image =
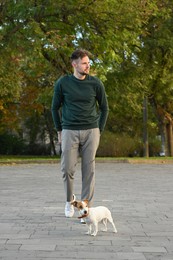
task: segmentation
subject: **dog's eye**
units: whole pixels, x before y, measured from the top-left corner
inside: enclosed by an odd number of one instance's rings
[[[78,208],[83,209],[83,207],[81,206]]]

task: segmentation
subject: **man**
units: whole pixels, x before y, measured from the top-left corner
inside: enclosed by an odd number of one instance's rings
[[[63,174],[63,178],[66,195],[65,214],[66,217],[72,217],[74,213],[74,207],[70,204],[75,198],[73,191],[73,187],[74,175],[79,153],[81,157],[82,184],[81,199],[89,199],[89,205],[91,205],[94,193],[95,179],[95,156],[99,144],[100,134],[103,130],[105,125],[108,113],[108,104],[104,87],[100,80],[97,78],[89,75],[90,67],[90,54],[87,50],[79,49],[72,53],[71,58],[71,62],[74,71],[73,75],[67,75],[60,78],[55,84],[54,93],[52,103],[52,114],[55,126],[58,133],[58,139],[61,144],[62,151],[61,158],[61,170]]]

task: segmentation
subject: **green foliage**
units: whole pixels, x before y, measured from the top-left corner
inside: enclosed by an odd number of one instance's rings
[[[106,132],[102,134],[99,148],[97,152],[97,156],[100,157],[139,157],[143,156],[143,144],[141,140],[138,135],[132,137],[126,133],[121,133],[123,134],[110,132]],[[149,143],[150,143],[149,148],[149,152],[150,156],[159,156],[159,155],[161,151],[160,146],[161,148],[161,141],[156,137],[152,138],[150,138]]]
[[[91,72],[99,76],[104,81],[109,100],[110,112],[107,127],[110,132],[124,133],[128,143],[130,143],[128,136],[134,136],[141,139],[143,128],[142,110],[144,96],[148,96],[150,102],[148,127],[153,134],[158,135],[158,127],[150,125],[156,125],[156,120],[150,107],[154,108],[156,117],[171,121],[173,116],[173,61],[172,57],[173,51],[173,21],[172,14],[173,4],[171,0],[159,1],[145,1],[131,0],[127,1],[109,0],[75,0],[59,1],[51,0],[47,1],[33,0],[8,0],[0,2],[0,53],[1,57],[0,64],[0,131],[4,132],[12,129],[18,133],[29,129],[32,139],[34,134],[36,139],[41,128],[51,137],[53,127],[50,114],[44,112],[50,108],[54,82],[60,75],[71,72],[70,55],[73,50],[78,47],[86,48],[93,53],[93,63]],[[31,129],[32,122],[34,115],[39,116],[33,125],[35,129]]]
[[[23,154],[26,148],[26,146],[23,140],[15,135],[5,133],[0,135],[0,154],[12,155],[16,155]]]
[[[106,156],[111,157],[126,157],[141,156],[142,154],[143,144],[142,144],[140,139],[137,136],[131,137],[127,134],[121,133],[123,134],[117,134],[109,132],[103,132],[105,133],[101,136],[101,140],[99,148],[97,154],[97,156],[104,157]]]

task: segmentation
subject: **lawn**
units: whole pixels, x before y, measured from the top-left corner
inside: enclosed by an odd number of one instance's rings
[[[148,157],[150,158],[142,157],[132,157],[134,158],[128,157],[125,158],[121,157],[122,158],[116,157],[97,157],[96,160],[96,162],[103,162],[107,163],[111,162],[120,163],[135,163],[133,164],[144,163],[160,164],[169,163],[173,163],[173,157]],[[11,164],[30,163],[57,163],[60,161],[60,157],[58,156],[19,156],[9,155],[11,156],[4,155],[0,155],[0,164]]]

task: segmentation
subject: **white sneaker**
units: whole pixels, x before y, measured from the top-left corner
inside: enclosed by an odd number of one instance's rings
[[[81,221],[81,224],[86,224],[86,223],[82,217],[80,221]]]
[[[68,219],[69,218],[73,217],[74,213],[74,206],[70,204],[72,203],[70,202],[66,202],[65,207],[65,215]],[[73,193],[73,202],[76,198],[76,197]]]

